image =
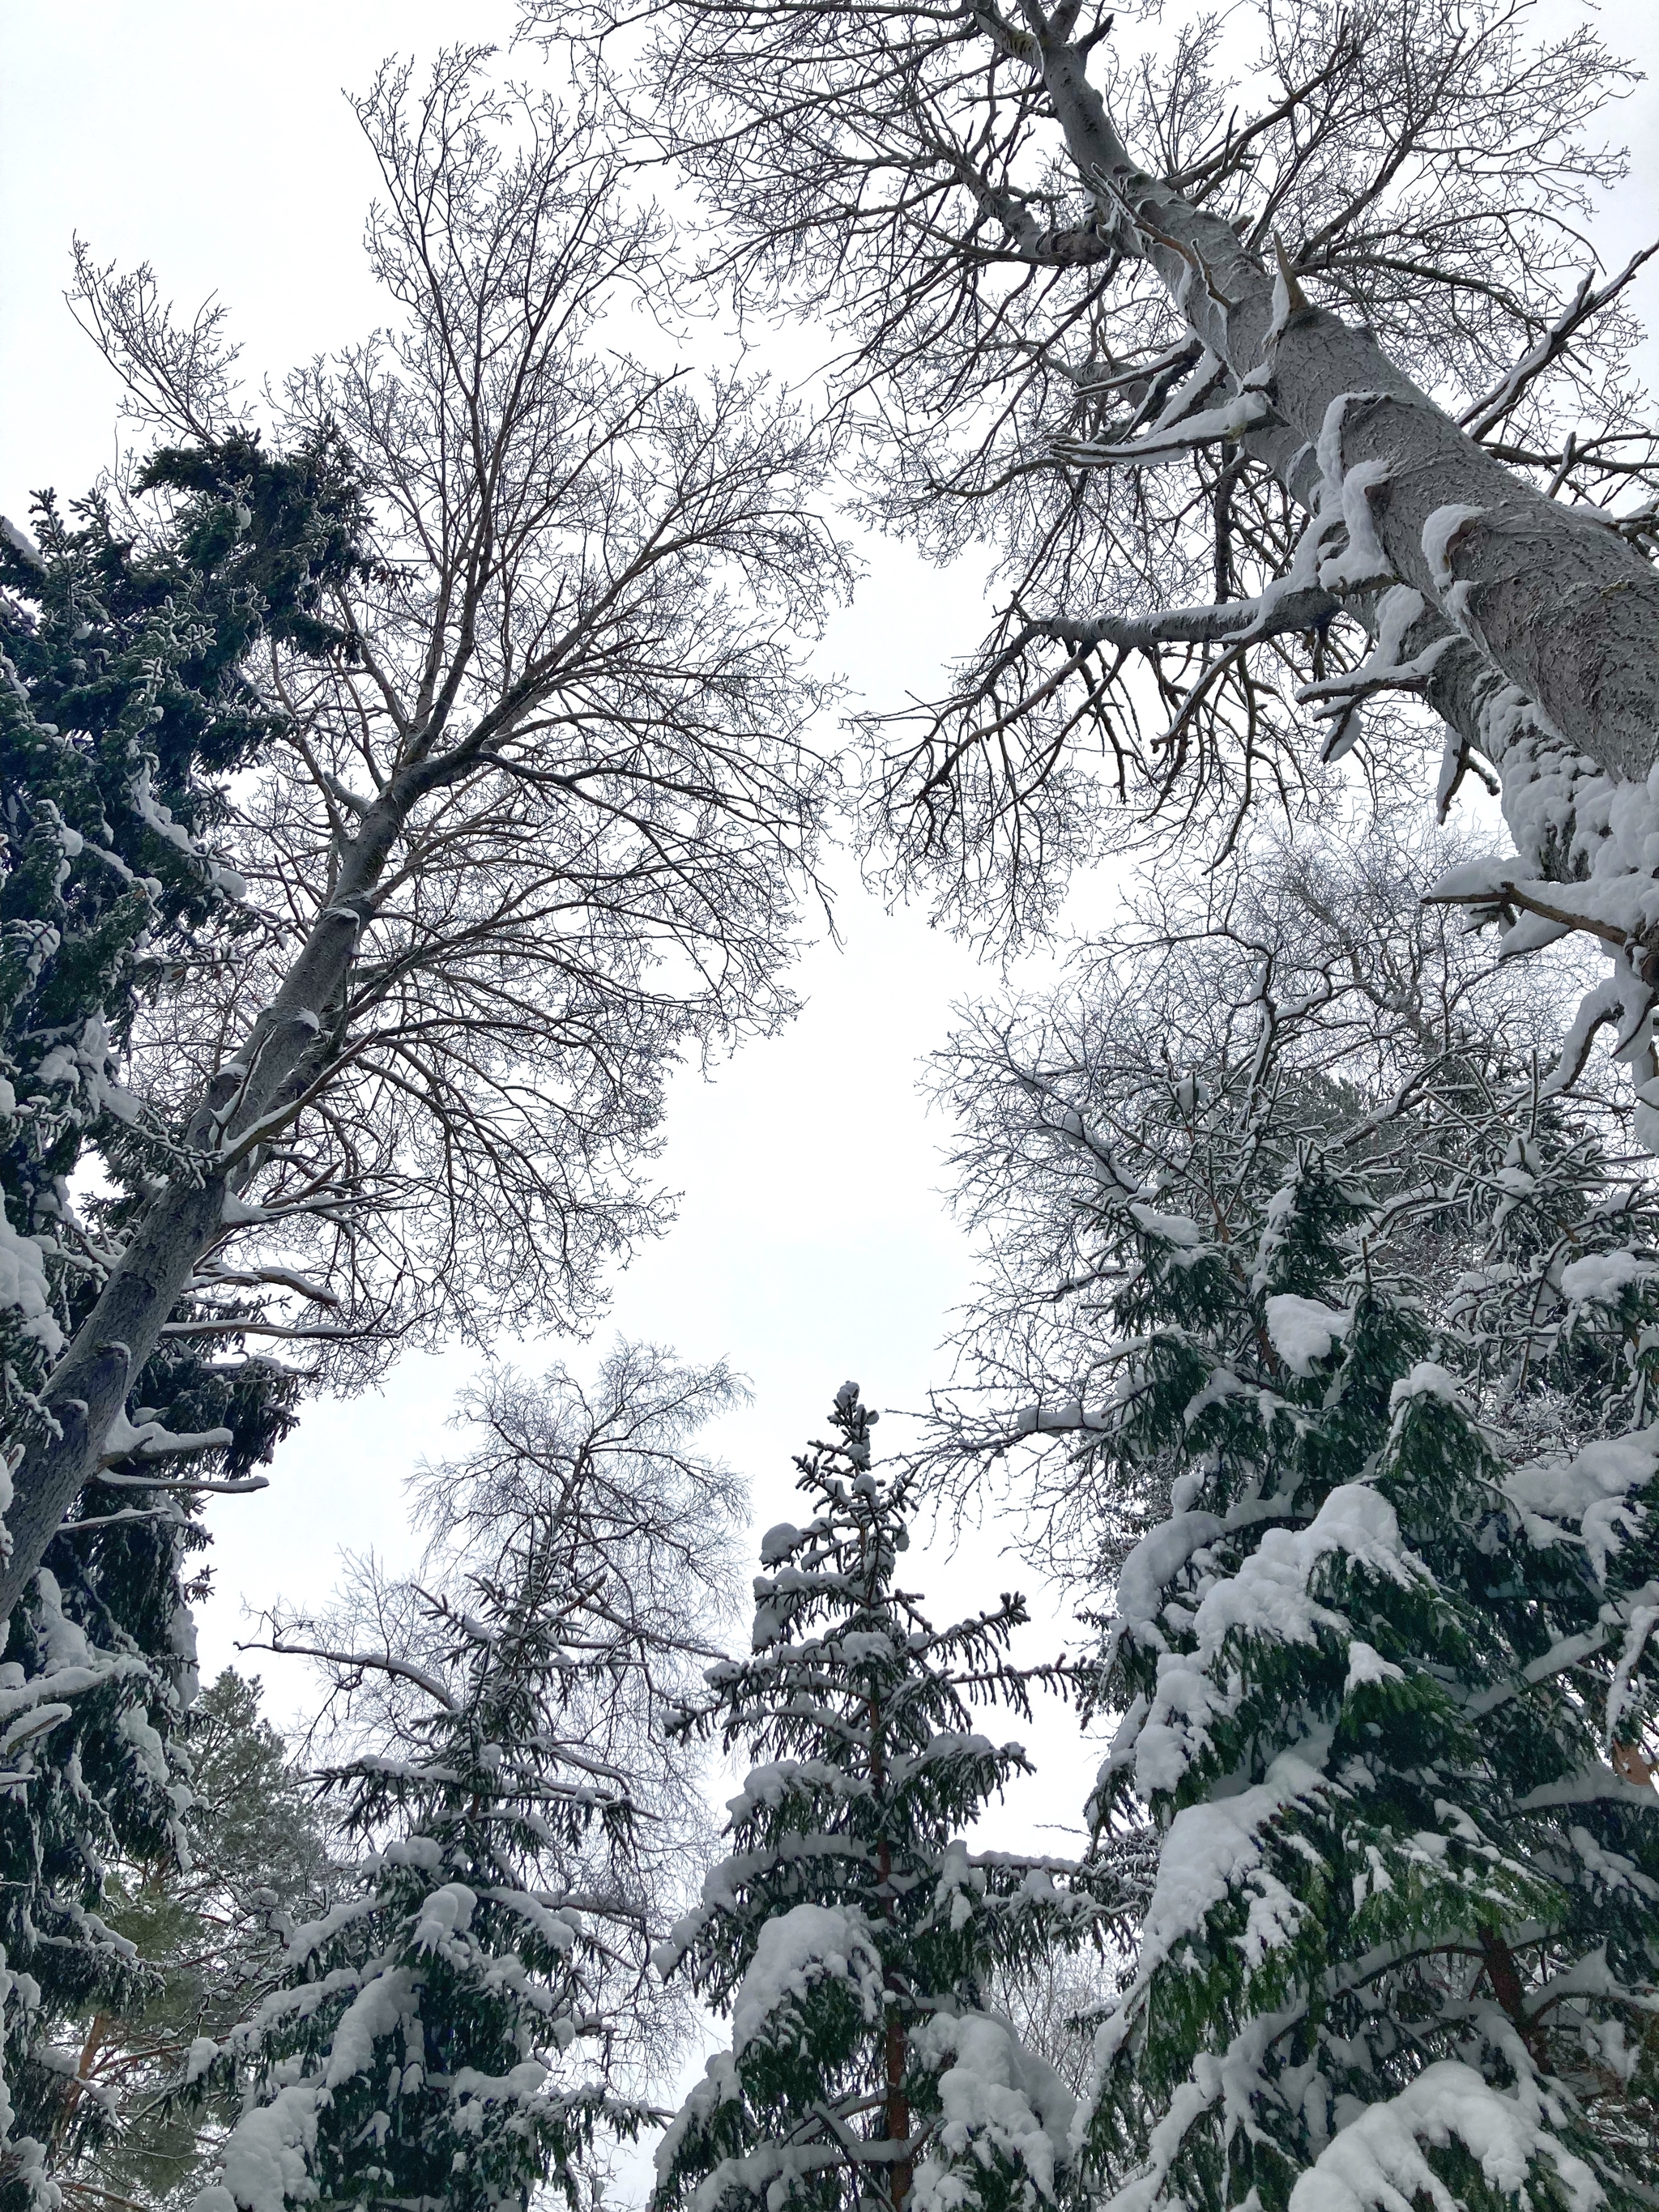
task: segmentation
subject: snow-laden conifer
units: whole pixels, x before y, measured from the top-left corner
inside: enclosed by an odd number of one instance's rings
[[[618,1777],[593,1768],[558,1724],[564,1675],[573,1662],[560,1638],[578,1594],[550,1587],[530,1556],[517,1585],[478,1591],[474,1613],[432,1601],[439,1665],[406,1663],[430,1707],[406,1758],[365,1753],[333,1774],[356,1826],[386,1838],[363,1863],[360,1888],[320,1920],[288,1932],[284,1981],[246,2026],[191,2051],[191,2078],[240,2077],[248,2103],[224,2146],[219,2178],[197,2199],[200,2212],[279,2212],[290,2202],[488,2208],[526,2203],[535,2185],[553,2178],[577,2196],[573,2167],[610,2100],[569,2055],[578,2037],[604,2026],[599,1989],[609,1974],[612,1923],[622,1917],[623,1944],[639,1907],[617,1891],[612,1866],[631,1816]]]
[[[281,1983],[241,2027],[193,2047],[183,2087],[240,2090],[244,2104],[197,2212],[281,2212],[287,2204],[424,2207],[463,2212],[522,2206],[545,2185],[578,2203],[593,2175],[595,2130],[631,2132],[641,2112],[631,2093],[665,2056],[674,2027],[645,1972],[649,1942],[672,1914],[691,1790],[659,1739],[663,1701],[687,1690],[707,1620],[727,1598],[727,1529],[741,1504],[734,1478],[690,1443],[696,1429],[742,1392],[726,1368],[689,1369],[655,1346],[620,1344],[586,1388],[556,1368],[537,1385],[507,1372],[462,1401],[478,1432],[467,1452],[417,1478],[419,1504],[434,1534],[418,1579],[394,1582],[366,1562],[331,1620],[272,1621],[272,1648],[318,1659],[333,1686],[342,1752],[319,1778],[368,1849],[350,1890],[323,1917],[286,1934]]]
[[[1030,1686],[1056,1670],[1015,1667],[1008,1642],[1027,1615],[1019,1597],[939,1630],[895,1579],[907,1540],[907,1486],[872,1473],[869,1413],[849,1382],[834,1401],[835,1442],[815,1444],[798,1463],[812,1510],[804,1525],[780,1524],[763,1538],[751,1655],[711,1668],[708,1697],[684,1714],[682,1730],[744,1747],[758,1762],[729,1808],[732,1853],[708,1875],[702,1902],[656,1954],[664,1973],[682,1972],[731,2022],[731,2046],[712,2058],[657,2151],[657,2212],[738,2212],[746,2206],[975,2208],[1036,2208],[1070,2196],[1073,2096],[989,2000],[992,1976],[1097,1939],[1121,1891],[1105,1868],[970,1848],[963,1832],[1027,1759],[1017,1743],[996,1744],[974,1727],[971,1705],[996,1700],[1027,1711]]]
[[[1103,1447],[1133,1465],[1163,1457],[1173,1476],[1170,1511],[1125,1560],[1102,1661],[1101,1694],[1125,1716],[1100,1781],[1101,1814],[1152,1808],[1163,1836],[1134,1982],[1100,2031],[1094,2142],[1130,2204],[1294,2203],[1303,2212],[1430,2196],[1441,2203],[1636,2202],[1637,2178],[1598,2123],[1595,2104],[1632,2075],[1653,2014],[1659,1923],[1659,1794],[1632,1775],[1654,1700],[1645,1642],[1659,1589],[1653,1507],[1659,1434],[1615,1397],[1621,1320],[1630,1279],[1607,1257],[1563,1258],[1615,1226],[1585,1218],[1572,1166],[1542,1139],[1509,1173],[1531,1201],[1510,1236],[1489,1221],[1488,1266],[1514,1269],[1535,1319],[1534,1356],[1597,1370],[1614,1418],[1565,1422],[1524,1455],[1486,1424],[1468,1335],[1432,1323],[1387,1254],[1384,1208],[1312,1153],[1281,1159],[1279,1188],[1218,1223],[1203,1202],[1220,1162],[1202,1139],[1185,1188],[1121,1192],[1123,1386]],[[1562,1288],[1526,1254],[1541,1223]]]
[[[1094,1512],[1109,1589],[1095,1696],[1121,1719],[1095,1801],[1102,1822],[1154,1817],[1160,1853],[1133,1979],[1100,2027],[1086,2140],[1116,2207],[1358,2212],[1358,2207],[1633,2204],[1653,2200],[1638,2146],[1653,2142],[1659,2000],[1659,1794],[1651,1786],[1659,1704],[1659,1431],[1654,1402],[1659,1228],[1650,1170],[1624,1158],[1608,1116],[1548,1095],[1504,1034],[1470,958],[1423,923],[1380,964],[1353,951],[1359,884],[1334,873],[1281,909],[1237,892],[1210,943],[1170,933],[1184,990],[1208,969],[1223,1048],[1183,1068],[1151,1020],[1171,971],[1124,965],[1078,1057],[1003,1020],[987,1048],[1024,1061],[1005,1110],[1053,1154],[1046,1204],[1066,1237],[1066,1286],[1043,1353],[1066,1382],[1003,1428],[1041,1439]],[[1020,1286],[1031,1314],[1053,1283],[1033,1272]],[[1239,963],[1255,970],[1255,1001],[1231,987]],[[1008,1331],[1005,1358],[1038,1346]]]
[[[168,1338],[134,1367],[117,1329],[100,1354],[115,1393],[112,1413],[90,1437],[82,1401],[50,1413],[40,1396],[51,1363],[94,1307],[148,1178],[174,1158],[150,1103],[122,1081],[135,1029],[167,978],[199,973],[260,927],[210,847],[227,811],[225,787],[281,726],[248,678],[253,647],[278,638],[302,655],[340,641],[316,610],[351,566],[356,483],[331,436],[274,454],[245,436],[192,452],[153,454],[137,483],[173,501],[136,544],[96,497],[66,515],[49,495],[37,501],[29,535],[0,526],[0,1513],[12,1506],[12,1474],[30,1443],[76,1432],[89,1449],[91,1480],[37,1534],[35,1577],[10,1613],[0,1673],[0,2206],[53,2203],[59,2175],[106,2125],[106,2098],[83,2063],[88,2016],[129,2012],[144,1996],[144,1966],[104,1918],[106,1882],[187,1855],[180,1822],[190,1804],[189,1765],[176,1740],[195,1687],[190,1558],[205,1540],[189,1510],[192,1485],[241,1486],[290,1420],[297,1377],[238,1339],[235,1292],[206,1321],[215,1270],[205,1267]],[[70,1188],[95,1160],[103,1195]]]
[[[110,2132],[77,2160],[54,2146],[53,2175],[72,2206],[112,2198],[178,2212],[192,2199],[234,2108],[185,2106],[167,2094],[196,2037],[228,2032],[270,1985],[283,1948],[274,1920],[290,1925],[325,1912],[344,1869],[332,1860],[324,1813],[278,1731],[259,1714],[261,1684],[227,1668],[192,1705],[181,1739],[189,1763],[191,1800],[183,1822],[189,1857],[127,1856],[104,1911],[114,1934],[135,1945],[144,1975],[137,2001],[120,2009],[102,1996],[77,2026],[74,2094],[109,2106]]]

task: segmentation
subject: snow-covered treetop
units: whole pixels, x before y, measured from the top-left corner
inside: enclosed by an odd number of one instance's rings
[[[972,1849],[966,1832],[1028,1759],[1018,1743],[995,1741],[976,1725],[975,1707],[995,1701],[1027,1712],[1032,1684],[1066,1685],[1066,1664],[1016,1666],[1008,1648],[1027,1611],[1018,1595],[941,1629],[897,1583],[909,1486],[872,1468],[872,1414],[849,1382],[835,1398],[832,1437],[797,1461],[811,1512],[764,1535],[750,1653],[710,1668],[708,1697],[683,1712],[679,1730],[744,1746],[758,1762],[728,1806],[732,1853],[707,1876],[702,1902],[655,1954],[664,1973],[681,1972],[732,2024],[732,2050],[715,2057],[659,2148],[658,2203],[705,2211],[785,2203],[1034,2206],[1061,2188],[1072,2099],[990,2002],[993,1977],[1097,1941],[1129,1900],[1113,1866]]]
[[[924,1875],[966,1849],[954,1838],[1029,1761],[1018,1742],[995,1743],[975,1727],[973,1706],[997,1701],[1029,1713],[1031,1682],[1065,1683],[1064,1665],[1014,1666],[1008,1656],[1012,1634],[1029,1618],[1023,1598],[1005,1593],[995,1607],[939,1629],[895,1578],[908,1542],[908,1483],[871,1470],[871,1431],[877,1419],[849,1382],[837,1394],[831,1416],[835,1441],[816,1443],[796,1463],[815,1510],[803,1524],[780,1523],[763,1537],[750,1655],[709,1668],[708,1700],[687,1710],[677,1725],[684,1732],[719,1735],[726,1749],[740,1743],[761,1761],[728,1808],[747,1882],[763,1871],[756,1854],[787,1856],[809,1809],[824,1879],[832,1889],[870,1881],[883,1899],[914,1893]]]

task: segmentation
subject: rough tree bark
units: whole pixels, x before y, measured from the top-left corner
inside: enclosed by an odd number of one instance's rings
[[[1103,229],[1157,270],[1194,330],[1241,385],[1261,377],[1288,429],[1249,434],[1247,442],[1301,502],[1311,505],[1323,476],[1370,463],[1387,471],[1370,497],[1375,530],[1394,574],[1439,609],[1537,708],[1547,728],[1612,776],[1644,780],[1659,754],[1659,574],[1600,518],[1551,500],[1480,447],[1389,360],[1368,331],[1305,303],[1268,275],[1229,225],[1143,172],[1118,136],[1067,28],[1078,11],[1070,6],[1048,15],[1030,0],[1022,0],[1023,32],[976,9],[975,19],[1041,76],[1079,177],[1096,191]]]

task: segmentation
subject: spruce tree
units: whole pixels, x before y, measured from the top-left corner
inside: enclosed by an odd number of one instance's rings
[[[1008,1643],[1027,1615],[1020,1598],[939,1630],[895,1580],[907,1541],[907,1485],[871,1471],[871,1414],[850,1382],[836,1396],[834,1436],[796,1462],[812,1509],[805,1525],[775,1527],[763,1539],[751,1655],[711,1668],[708,1695],[676,1723],[682,1733],[743,1747],[758,1761],[730,1808],[731,1854],[708,1875],[702,1902],[656,1954],[665,1974],[682,1973],[732,2024],[731,2048],[714,2057],[658,2148],[656,2212],[781,2206],[1026,2209],[1069,2195],[1072,2096],[988,1999],[993,1978],[1097,1938],[1120,1891],[1105,1868],[969,1849],[963,1832],[1027,1760],[1018,1744],[996,1745],[974,1728],[971,1705],[997,1700],[1026,1711],[1032,1682],[1057,1680],[1056,1668],[1013,1666]]]
[[[634,2132],[643,2110],[636,2097],[677,2055],[686,2009],[653,1983],[647,1951],[685,1902],[685,1863],[702,1865],[708,1812],[682,1747],[664,1743],[662,1711],[713,1654],[706,1627],[730,1602],[741,1486],[723,1463],[697,1448],[696,1431],[744,1393],[725,1364],[692,1368],[660,1346],[620,1341],[586,1382],[556,1366],[538,1380],[496,1370],[461,1397],[465,1448],[414,1478],[415,1517],[432,1537],[416,1577],[396,1581],[361,1560],[324,1618],[271,1615],[270,1649],[319,1662],[328,1686],[318,1724],[328,1759],[316,1776],[337,1823],[366,1848],[338,1908],[297,1929],[287,1919],[276,1988],[237,2027],[196,2044],[179,2087],[242,2106],[201,2207],[278,2212],[285,2203],[478,2208],[519,2204],[549,2185],[575,2203],[598,2187],[611,2136]]]
[[[525,2204],[548,2182],[578,2203],[596,2124],[631,2130],[638,2113],[609,2092],[578,2039],[605,2039],[645,1923],[645,1907],[629,1883],[628,1840],[634,1814],[620,1775],[588,1753],[565,1713],[580,1656],[568,1646],[594,1592],[572,1585],[556,1540],[532,1531],[515,1548],[511,1573],[477,1582],[466,1604],[416,1592],[424,1616],[419,1653],[386,1653],[381,1669],[418,1695],[400,1755],[368,1751],[320,1774],[349,1831],[369,1843],[349,1893],[322,1917],[300,1926],[277,1921],[284,1942],[279,1984],[246,2022],[192,2046],[184,2086],[241,2101],[213,2179],[195,2200],[199,2212],[281,2212],[287,2203],[447,2208],[452,2212]]]
[[[1133,1979],[1100,2027],[1087,2141],[1117,2206],[1143,2208],[1552,2207],[1652,2202],[1637,2144],[1659,2118],[1651,2024],[1659,2006],[1659,1796],[1650,1785],[1659,1680],[1650,1635],[1659,1616],[1659,1428],[1653,1421],[1659,1310],[1654,1191],[1601,1147],[1593,1122],[1551,1102],[1464,1091],[1464,1117],[1337,1133],[1351,1100],[1285,1085],[1236,1088],[1173,1071],[1133,1127],[1072,1125],[1098,1177],[1092,1220],[1108,1299],[1096,1407],[1074,1409],[1085,1449],[1136,1499],[1167,1501],[1119,1569],[1094,1694],[1121,1717],[1095,1802],[1101,1823],[1153,1814],[1160,1856]]]
[[[283,456],[239,434],[217,446],[154,455],[134,487],[157,495],[160,511],[141,538],[96,496],[65,514],[49,494],[36,502],[33,540],[8,522],[0,537],[0,1507],[10,1503],[9,1474],[44,1421],[37,1392],[51,1361],[95,1301],[115,1243],[170,1155],[168,1134],[121,1080],[123,1055],[148,1003],[260,927],[210,843],[226,819],[228,781],[258,756],[277,725],[246,672],[253,648],[274,636],[306,653],[344,646],[321,613],[326,588],[351,568],[360,504],[353,467],[331,436]],[[132,1380],[124,1412],[7,1629],[0,1678],[0,1985],[5,1995],[0,2091],[0,2205],[51,2202],[47,2160],[76,2158],[105,2124],[105,2103],[77,2081],[77,2022],[90,2007],[126,2012],[142,2001],[146,1970],[101,1917],[107,1886],[184,1852],[189,1763],[176,1739],[196,1686],[189,1603],[202,1531],[169,1478],[241,1483],[291,1421],[296,1378],[222,1332],[206,1350],[186,1333],[173,1334]],[[104,1194],[71,1196],[70,1178],[96,1162]]]
[[[4,1364],[3,1430],[9,1462],[32,1431],[34,1386],[97,1294],[106,1243],[141,1203],[144,1181],[168,1164],[164,1130],[120,1080],[121,1058],[145,1005],[261,928],[238,876],[211,848],[228,820],[228,781],[268,750],[283,720],[250,678],[249,658],[261,643],[315,654],[351,648],[323,614],[328,589],[352,573],[363,510],[354,465],[331,434],[283,455],[239,433],[211,447],[160,449],[137,473],[133,489],[158,502],[155,515],[118,514],[97,494],[64,512],[50,492],[35,502],[34,541],[8,522],[0,532],[0,1356]],[[251,1464],[281,1430],[270,1372],[204,1360],[172,1346],[132,1381],[153,1431],[232,1428],[228,1458]],[[96,1154],[110,1194],[85,1206],[92,1234],[76,1219],[67,1182],[88,1154]]]

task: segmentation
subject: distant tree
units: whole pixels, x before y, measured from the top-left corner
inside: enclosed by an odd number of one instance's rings
[[[1133,1493],[1125,1468],[1106,1468],[1076,1412],[1110,1396],[1121,1349],[1109,1316],[1120,1262],[1098,1235],[1099,1157],[1073,1129],[1075,1115],[1110,1145],[1169,1144],[1147,1176],[1185,1171],[1182,1123],[1161,1119],[1205,1089],[1206,1113],[1247,1124],[1262,1098],[1310,1144],[1335,1148],[1396,1202],[1389,1237],[1430,1304],[1446,1311],[1460,1276],[1481,1257],[1481,1231],[1454,1206],[1435,1212],[1426,1192],[1460,1192],[1471,1209],[1517,1134],[1504,1118],[1520,1091],[1554,1115],[1553,1066],[1563,1046],[1561,1008],[1585,981],[1589,963],[1565,946],[1534,963],[1509,962],[1422,893],[1468,849],[1397,813],[1343,836],[1262,842],[1232,866],[1212,873],[1170,868],[1131,894],[1109,938],[1079,941],[1051,989],[1006,992],[973,1008],[930,1066],[932,1097],[956,1123],[949,1167],[958,1218],[981,1241],[984,1265],[954,1337],[955,1375],[937,1395],[927,1487],[971,1509],[981,1474],[1018,1466],[1019,1503],[1034,1510],[1028,1533],[1052,1571],[1079,1587],[1099,1586],[1168,1501],[1154,1486]],[[1582,1110],[1613,1157],[1625,1154],[1632,1106],[1610,1103],[1594,1087]],[[1627,1158],[1619,1172],[1640,1190],[1642,1164]]]
[[[1431,918],[1375,930],[1379,906],[1410,910],[1398,852],[1374,875],[1291,856],[1204,914],[1174,904],[1162,937],[1040,1014],[985,1020],[957,1073],[1000,1320],[981,1339],[986,1396],[947,1408],[936,1473],[949,1479],[1008,1451],[1041,1454],[1039,1503],[1060,1551],[1093,1581],[1102,1637],[1092,1698],[1121,1722],[1093,1801],[1101,1824],[1154,1822],[1158,1865],[1132,1978],[1100,2025],[1085,2136],[1109,2203],[1122,2208],[1352,2205],[1641,2204],[1659,2101],[1650,2023],[1659,2002],[1659,1429],[1655,1424],[1659,1200],[1650,1164],[1624,1153],[1612,1116],[1562,1100],[1524,1056],[1514,978],[1495,977]],[[1204,1010],[1184,1036],[1159,1016],[1174,1003]]]
[[[1026,1711],[1031,1684],[1054,1680],[1054,1668],[1015,1667],[1006,1650],[1026,1611],[1017,1596],[947,1629],[935,1629],[895,1579],[907,1537],[905,1486],[871,1472],[871,1415],[849,1382],[836,1395],[833,1437],[797,1462],[812,1514],[804,1526],[780,1525],[763,1538],[752,1655],[710,1669],[708,1691],[676,1724],[682,1733],[743,1745],[758,1763],[729,1808],[732,1853],[707,1876],[702,1901],[656,1955],[732,2021],[732,2048],[713,2057],[657,2150],[658,2211],[788,2206],[1032,2207],[1070,2195],[1072,2094],[1005,2015],[988,2009],[994,1978],[1090,1946],[1126,1895],[1109,1869],[969,1848],[963,1833],[1009,1778],[1029,1768],[1018,1745],[996,1746],[973,1728],[970,1705],[999,1700]]]
[[[606,1262],[665,1217],[640,1180],[673,1064],[782,1020],[796,895],[810,884],[830,770],[803,737],[822,691],[802,675],[799,649],[845,566],[809,509],[823,444],[752,376],[653,368],[617,345],[622,310],[672,291],[672,256],[659,217],[636,202],[592,116],[490,85],[478,50],[453,50],[417,90],[406,70],[385,71],[357,109],[385,182],[369,239],[393,324],[361,347],[293,375],[278,409],[284,438],[343,441],[366,490],[357,555],[322,610],[337,640],[319,661],[271,639],[260,690],[281,717],[228,837],[266,920],[258,936],[160,1000],[135,1043],[135,1084],[167,1162],[112,1242],[95,1307],[48,1356],[41,1422],[13,1477],[12,1553],[0,1600],[14,1602],[118,1424],[136,1377],[164,1341],[297,1335],[344,1381],[423,1332],[544,1326],[592,1310]],[[154,423],[204,453],[239,432],[229,355],[212,316],[182,330],[159,303],[148,270],[123,278],[82,258],[84,313]]]
[[[587,1751],[628,1776],[630,1800],[653,1815],[635,1850],[660,1863],[651,1884],[660,1907],[675,1896],[685,1876],[675,1861],[690,1845],[695,1865],[708,1820],[697,1766],[663,1737],[663,1720],[719,1656],[740,1581],[740,1536],[749,1517],[746,1485],[703,1446],[700,1431],[748,1399],[747,1386],[726,1364],[689,1365],[661,1345],[618,1340],[586,1382],[560,1364],[535,1378],[495,1366],[460,1395],[455,1419],[463,1448],[417,1472],[411,1502],[430,1542],[422,1581],[451,1586],[458,1575],[499,1577],[512,1550],[533,1530],[560,1549],[569,1587],[591,1591],[592,1615],[564,1645],[581,1663],[567,1688],[567,1717],[580,1713]],[[373,1693],[367,1682],[352,1692],[352,1707],[366,1721]]]
[[[82,2165],[54,2164],[55,2177],[67,2200],[92,2212],[112,2199],[173,2207],[189,2202],[204,2177],[205,2162],[231,2114],[185,2112],[167,2094],[198,2037],[226,2033],[255,2005],[276,1975],[282,1929],[323,1911],[340,1873],[313,1792],[296,1771],[287,1743],[259,1713],[260,1683],[227,1668],[196,1700],[182,1736],[191,1798],[182,1823],[189,1858],[125,1866],[112,1874],[106,1917],[116,1936],[133,1944],[146,1976],[138,2008],[128,2014],[101,2009],[83,2023],[75,2074],[78,2095],[107,2103],[111,2131]]]
[[[586,1390],[556,1370],[538,1391],[511,1376],[487,1385],[466,1407],[483,1431],[473,1452],[421,1480],[434,1540],[419,1580],[391,1583],[367,1565],[332,1620],[273,1623],[272,1648],[318,1658],[332,1688],[336,1752],[320,1774],[346,1829],[368,1846],[347,1895],[323,1917],[287,1929],[277,1985],[244,2021],[191,2051],[185,2082],[240,2099],[199,2212],[281,2212],[284,2203],[525,2205],[543,2185],[585,2202],[597,2129],[633,2133],[644,2113],[635,2093],[673,2051],[677,2022],[642,1980],[647,1951],[698,1842],[700,1809],[679,1757],[664,1757],[659,1727],[665,1698],[689,1687],[701,1628],[727,1599],[732,1479],[690,1441],[738,1391],[725,1369],[687,1369],[653,1346],[621,1346]]]
[[[1127,1978],[1133,1955],[1132,1929],[1126,1927],[1112,1929],[1106,1952],[1053,1953],[994,1973],[988,1984],[988,2008],[1008,2016],[1024,2045],[1054,2069],[1073,2098],[1081,2098],[1089,2087],[1092,2073],[1095,2031],[1101,2014]],[[1148,1838],[1135,1850],[1115,1853],[1124,1875],[1149,1890],[1155,1869],[1155,1851]]]

